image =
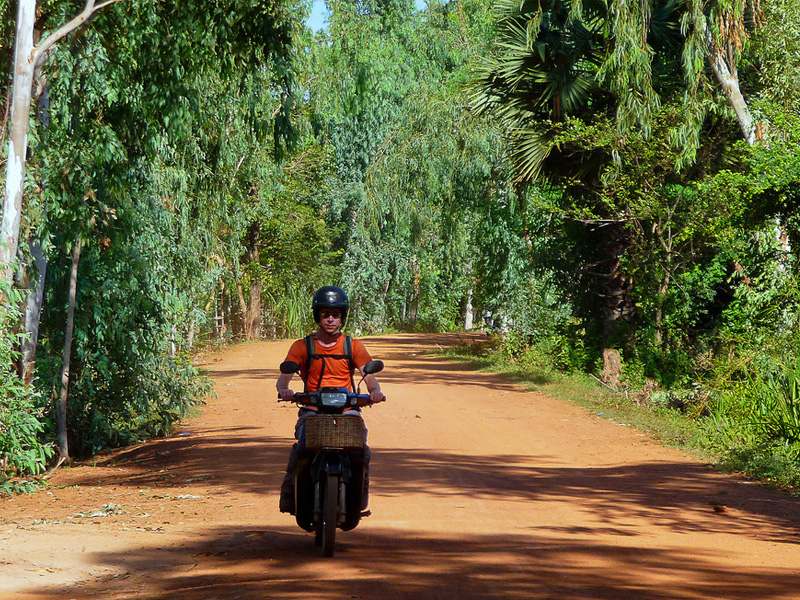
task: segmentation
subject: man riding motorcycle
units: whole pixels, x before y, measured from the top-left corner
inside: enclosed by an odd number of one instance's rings
[[[325,286],[316,291],[312,300],[313,315],[318,327],[315,333],[293,343],[285,360],[300,364],[300,376],[304,383],[304,392],[313,392],[325,387],[334,387],[354,391],[353,373],[357,368],[362,374],[370,396],[370,402],[377,403],[386,399],[375,376],[363,373],[363,367],[372,360],[363,343],[344,334],[341,330],[346,320],[350,302],[344,290],[335,286]],[[304,406],[299,409],[295,432],[297,443],[293,444],[281,490],[280,505],[281,512],[293,513],[295,506],[295,477],[298,460],[298,444],[303,444],[305,419],[316,413],[316,408]],[[292,400],[295,392],[289,388],[294,373],[282,373],[277,380],[276,386],[281,400]],[[368,502],[369,462],[371,454],[365,443],[364,453],[365,475],[362,510],[366,510]],[[361,409],[353,408],[345,413],[358,414]],[[363,436],[366,443],[367,432],[365,427]]]

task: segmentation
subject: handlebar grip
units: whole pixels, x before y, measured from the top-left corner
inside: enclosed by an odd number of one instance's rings
[[[365,406],[370,406],[382,402],[386,402],[385,394],[383,399],[377,402],[372,402],[369,395],[359,395],[358,398],[359,400],[363,400],[363,402],[358,402],[358,407]]]
[[[307,401],[303,402],[304,399],[309,399],[310,395],[303,392],[295,392],[293,396],[289,398],[284,399],[280,397],[280,394],[278,394],[278,402],[287,402],[294,403],[302,405],[311,405],[312,403]]]

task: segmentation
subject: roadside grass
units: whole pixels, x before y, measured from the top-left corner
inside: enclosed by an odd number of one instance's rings
[[[747,424],[724,422],[710,413],[707,405],[690,403],[677,407],[664,400],[665,394],[653,394],[646,391],[613,391],[591,376],[580,373],[564,374],[552,368],[514,362],[490,343],[474,343],[447,348],[436,353],[450,360],[469,364],[481,371],[500,374],[525,386],[528,390],[538,392],[573,403],[596,415],[622,425],[633,427],[649,436],[658,443],[684,451],[724,472],[736,473],[794,494],[800,493],[800,465],[791,447],[764,443],[747,435]]]

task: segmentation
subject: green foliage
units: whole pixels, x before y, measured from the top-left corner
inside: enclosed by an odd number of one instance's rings
[[[753,447],[743,447],[734,449],[728,452],[720,462],[722,468],[729,471],[747,474],[786,489],[794,491],[800,486],[800,474],[797,467],[800,450],[800,446],[795,445],[759,446]]]
[[[722,339],[745,348],[768,348],[776,342],[775,332],[783,330],[785,334],[797,328],[797,282],[790,269],[789,259],[772,230],[765,230],[754,235],[748,240],[742,240],[736,256],[738,268],[733,277],[737,284],[732,300],[724,312],[725,321],[721,333]]]
[[[172,359],[167,356],[171,334],[157,272],[150,269],[148,244],[152,241],[131,217],[136,213],[121,212],[121,229],[139,241],[128,245],[111,242],[107,247],[86,242],[80,263],[68,404],[70,447],[75,456],[85,456],[104,448],[128,444],[150,436],[166,435],[173,424],[209,391],[208,384],[182,356]],[[58,393],[68,280],[60,274],[68,272],[69,253],[65,251],[54,256],[48,271],[51,300],[45,307],[37,366],[43,389]]]
[[[779,364],[779,372],[760,375],[748,392],[752,413],[753,423],[761,437],[770,441],[778,441],[795,445],[800,451],[800,365],[794,358]]]
[[[596,80],[603,53],[603,20],[607,11],[606,5],[598,2],[583,3],[580,11],[573,10],[569,3],[556,1],[545,3],[504,1],[497,4],[498,21],[495,42],[496,51],[481,65],[472,103],[479,112],[492,112],[498,119],[509,140],[511,156],[516,166],[518,180],[530,181],[542,174],[542,165],[551,153],[558,148],[558,143],[553,140],[548,121],[558,122],[566,117],[584,114],[602,114],[607,105],[598,89]]]
[[[377,331],[389,327],[405,329],[446,329],[462,322],[468,295],[481,305],[474,266],[487,261],[470,255],[470,247],[488,232],[477,213],[493,210],[499,188],[505,187],[498,136],[480,120],[463,112],[463,82],[468,79],[469,62],[486,40],[489,19],[483,2],[473,0],[459,5],[430,3],[422,19],[404,3],[381,8],[345,3],[335,4],[327,44],[313,45],[309,71],[308,116],[317,140],[331,149],[334,170],[318,203],[335,235],[334,242],[342,251],[337,280],[350,292],[352,306],[349,326],[355,331]],[[501,239],[501,245],[515,244],[514,239]],[[503,227],[501,216],[492,227]]]
[[[790,358],[755,362],[751,366],[756,368],[749,380],[736,387],[717,393],[715,402],[709,406],[710,414],[704,421],[707,429],[710,446],[716,451],[724,468],[745,473],[786,486],[800,486],[800,472],[797,467],[800,456],[800,406],[798,402],[798,387],[800,380],[796,359]]]
[[[783,112],[796,114],[800,108],[800,26],[800,3],[796,0],[780,0],[763,5],[763,21],[753,40],[752,52],[760,63],[758,71],[758,80],[753,82],[753,87],[758,89],[760,98],[779,106]],[[770,117],[770,124],[775,120]]]
[[[13,10],[16,9],[16,5],[9,0],[0,0],[0,73],[3,77],[0,81],[0,97],[5,97],[7,92],[10,88],[11,77],[13,72],[12,65],[13,58],[14,36],[15,31],[14,24],[16,20]]]
[[[22,478],[43,472],[47,460],[53,453],[53,447],[42,442],[39,437],[43,427],[40,421],[41,413],[39,406],[41,399],[35,390],[23,384],[14,366],[20,362],[18,347],[21,335],[14,333],[20,315],[16,307],[23,301],[22,294],[0,281],[0,296],[3,300],[0,309],[0,494],[18,491],[32,484]]]
[[[632,365],[668,386],[685,385],[711,366],[697,357],[720,350],[713,339],[735,313],[740,271],[750,269],[750,257],[734,249],[757,233],[773,228],[776,217],[783,228],[790,229],[800,175],[797,169],[794,110],[779,110],[772,101],[755,103],[762,116],[775,123],[775,143],[750,148],[736,142],[742,136],[726,113],[727,101],[710,97],[705,64],[710,50],[695,29],[688,36],[678,25],[704,21],[703,9],[714,15],[744,14],[737,3],[696,8],[690,15],[678,2],[651,2],[645,10],[620,3],[606,5],[500,3],[496,48],[479,73],[473,106],[499,120],[511,147],[518,181],[531,182],[541,174],[550,187],[520,186],[520,195],[562,222],[546,231],[549,240],[531,252],[533,266],[554,272],[581,330],[598,344],[623,348]],[[743,32],[735,28],[711,33],[724,45]],[[766,47],[767,29],[758,39],[765,64],[776,64]],[[749,79],[771,99],[778,97],[767,78],[760,82]],[[794,34],[773,24],[770,30],[791,46]],[[757,47],[737,45],[730,56],[745,57]],[[681,61],[691,80],[686,83],[673,75]],[[742,77],[757,73],[743,57]],[[704,139],[687,140],[687,131]],[[579,84],[586,73],[591,85]]]
[[[517,179],[527,183],[541,174],[550,185],[520,187],[530,234],[531,266],[539,273],[551,274],[572,320],[558,328],[566,343],[554,344],[557,336],[535,339],[516,316],[502,349],[518,364],[542,363],[588,341],[587,367],[598,357],[596,344],[624,348],[624,378],[634,389],[650,377],[670,390],[661,395],[693,416],[705,413],[705,391],[695,398],[679,393],[695,380],[726,389],[717,396],[729,403],[707,408],[720,427],[708,435],[714,445],[742,455],[792,457],[794,404],[786,375],[770,384],[754,384],[749,393],[733,387],[759,370],[776,371],[769,347],[791,345],[796,333],[795,254],[779,235],[794,241],[798,183],[795,90],[796,53],[770,50],[772,40],[781,48],[792,48],[797,28],[773,13],[752,44],[730,46],[730,56],[740,57],[740,76],[759,120],[770,125],[770,144],[745,147],[723,97],[714,94],[706,65],[709,49],[695,29],[687,36],[677,28],[684,6],[673,3],[652,3],[644,9],[618,3],[606,6],[507,3],[501,5],[497,46],[483,67],[473,105],[500,121],[512,149]],[[683,15],[684,25],[702,22],[704,9],[715,15],[744,15],[741,3],[710,4]],[[711,33],[726,48],[735,35],[747,36],[737,27]],[[633,302],[628,312],[622,302],[611,312],[605,298],[628,298]],[[687,84],[674,76],[682,61]],[[537,211],[549,216],[540,230]],[[524,303],[542,310],[531,297]],[[580,85],[585,72],[592,85]],[[593,31],[595,46],[585,44]],[[758,367],[746,362],[757,355]]]
[[[134,0],[109,6],[76,35],[68,36],[54,51],[45,68],[48,102],[30,136],[35,151],[29,163],[34,193],[28,197],[26,237],[43,239],[48,251],[47,289],[37,367],[39,384],[48,396],[58,392],[66,307],[67,249],[77,237],[84,241],[79,280],[69,399],[70,446],[76,456],[166,432],[209,391],[209,384],[180,352],[208,322],[207,311],[224,279],[243,272],[241,260],[245,233],[254,221],[272,213],[271,201],[278,196],[278,157],[294,149],[294,131],[287,119],[292,106],[291,35],[307,10],[296,3],[221,1],[201,5]],[[53,30],[83,7],[81,2],[42,2],[37,28]]]

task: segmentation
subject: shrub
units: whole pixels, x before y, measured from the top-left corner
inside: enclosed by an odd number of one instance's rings
[[[24,386],[14,365],[20,361],[19,347],[22,335],[14,331],[20,321],[20,311],[16,308],[23,301],[22,293],[4,282],[0,282],[0,297],[4,298],[0,309],[0,492],[9,493],[31,485],[21,477],[42,473],[48,459],[52,454],[52,447],[41,443],[39,436],[43,429],[40,412],[37,408],[40,398],[31,386]]]

